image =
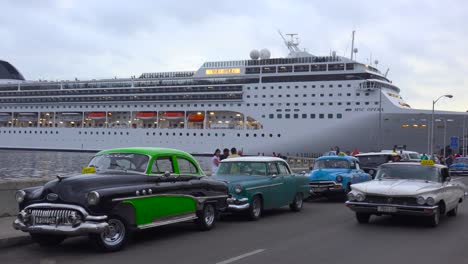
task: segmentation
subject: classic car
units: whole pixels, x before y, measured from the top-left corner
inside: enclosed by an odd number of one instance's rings
[[[303,204],[303,200],[309,197],[308,185],[308,181],[305,176],[297,174],[293,174],[287,162],[280,158],[272,157],[238,157],[223,160],[212,178],[218,180],[228,183],[230,196],[227,200],[228,204],[228,210],[232,212],[246,212],[251,220],[258,220],[265,209],[277,208],[289,205],[290,209],[294,211],[301,211]]]
[[[348,195],[347,206],[356,213],[356,218],[359,223],[368,223],[370,219],[371,215],[404,215],[425,216],[430,226],[438,226],[441,215],[456,216],[458,211],[458,205],[464,200],[465,194],[465,186],[459,181],[451,180],[447,166],[435,164],[430,160],[424,160],[419,163],[411,162],[399,162],[383,164],[379,168],[375,179],[369,182],[351,185],[352,190]]]
[[[20,212],[14,222],[15,229],[30,233],[32,240],[43,246],[60,244],[68,236],[88,235],[103,251],[116,251],[123,248],[133,231],[185,221],[193,220],[201,230],[209,230],[214,226],[218,210],[223,210],[227,208],[228,189],[226,184],[205,177],[197,161],[189,154],[179,150],[164,148],[121,148],[98,152],[92,159],[82,174],[65,177],[60,176],[42,186],[23,189],[15,192]]]
[[[351,190],[351,185],[353,184],[371,180],[371,176],[360,169],[359,161],[355,157],[349,156],[322,156],[315,160],[314,166],[312,170],[309,174],[310,193],[315,195],[346,194]]]
[[[468,157],[457,157],[459,158],[455,158],[453,162],[450,166],[449,169],[450,173],[452,176],[459,175],[468,175]]]
[[[362,170],[371,175],[372,178],[374,178],[377,171],[377,168],[382,164],[387,163],[393,160],[398,154],[393,152],[371,152],[369,153],[365,153],[359,154],[355,156],[359,161],[360,166]]]

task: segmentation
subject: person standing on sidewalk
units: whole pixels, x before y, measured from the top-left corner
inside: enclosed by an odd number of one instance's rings
[[[221,153],[220,149],[216,149],[214,155],[211,160],[212,164],[212,175],[215,174],[216,171],[219,165],[220,161],[220,157]]]

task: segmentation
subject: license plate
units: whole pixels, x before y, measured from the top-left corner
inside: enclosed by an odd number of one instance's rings
[[[396,207],[384,206],[378,206],[377,209],[378,212],[393,213],[397,212],[397,208]]]
[[[329,189],[325,187],[319,187],[317,188],[312,188],[312,191],[315,192],[321,192],[326,191]]]
[[[35,224],[55,224],[56,222],[56,218],[54,217],[36,217],[35,220]]]

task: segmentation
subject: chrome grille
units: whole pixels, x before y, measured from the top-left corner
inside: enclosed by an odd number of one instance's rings
[[[69,209],[39,209],[33,208],[35,209],[30,209],[31,216],[33,221],[33,224],[43,224],[66,225],[71,225],[71,224],[68,218],[73,212],[81,216],[81,215],[82,214],[77,211]]]
[[[392,197],[378,196],[373,195],[369,196],[366,196],[365,201],[366,202],[371,203],[388,204],[407,205],[417,205],[417,199],[413,197]]]
[[[331,181],[311,181],[310,183],[310,187],[317,188],[327,187],[328,188],[334,188],[335,186],[335,182]]]

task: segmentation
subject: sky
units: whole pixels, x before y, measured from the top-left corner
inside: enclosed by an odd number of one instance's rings
[[[342,56],[349,56],[351,47],[351,31],[356,30],[357,61],[367,63],[378,61],[377,67],[382,73],[389,69],[388,76],[401,90],[401,95],[414,108],[431,109],[432,100],[444,94],[453,94],[453,99],[444,98],[437,103],[437,110],[468,111],[468,52],[467,1],[436,0],[350,1],[283,0],[259,1],[198,1],[180,0],[176,1],[64,0],[0,0],[0,36],[0,59],[9,61],[29,80],[54,80],[91,79],[138,76],[144,72],[155,72],[196,70],[206,61],[237,60],[249,59],[250,50],[268,48],[274,57],[286,57],[288,52],[277,31],[299,34],[301,46],[314,55],[325,56],[333,51]]]

